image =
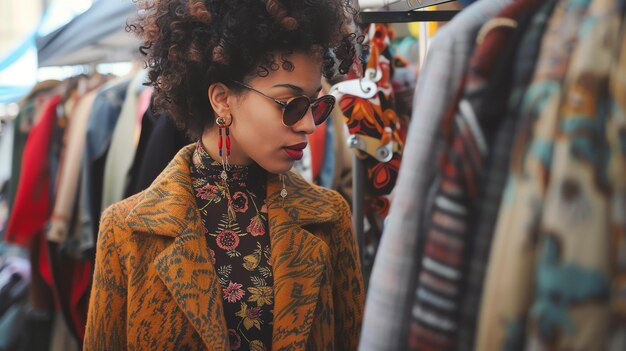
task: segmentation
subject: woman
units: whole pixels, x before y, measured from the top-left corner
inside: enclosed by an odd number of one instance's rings
[[[200,350],[356,350],[362,314],[364,293],[359,260],[351,228],[349,206],[336,192],[311,185],[289,170],[301,156],[309,134],[328,117],[335,99],[319,95],[322,74],[330,77],[338,66],[342,72],[352,63],[354,52],[348,18],[354,14],[346,0],[168,0],[147,4],[138,25],[132,26],[146,40],[142,50],[148,55],[149,83],[155,87],[157,106],[167,108],[179,126],[199,142],[183,148],[148,189],[107,209],[102,218],[84,348],[88,350]]]

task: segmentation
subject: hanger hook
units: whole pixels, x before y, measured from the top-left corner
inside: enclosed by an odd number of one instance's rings
[[[358,79],[359,86],[362,92],[365,93],[369,93],[371,91],[371,87],[366,87],[364,88],[362,84],[362,79]]]

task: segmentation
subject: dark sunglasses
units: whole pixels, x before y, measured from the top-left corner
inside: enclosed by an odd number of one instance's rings
[[[283,111],[282,119],[284,125],[290,127],[294,125],[304,117],[310,108],[311,108],[315,125],[317,126],[323,123],[329,116],[335,104],[335,97],[331,95],[325,95],[317,99],[313,100],[304,95],[291,98],[286,102],[280,101],[257,90],[248,85],[234,80],[233,82],[243,87],[258,93],[265,97],[269,98],[282,107]]]

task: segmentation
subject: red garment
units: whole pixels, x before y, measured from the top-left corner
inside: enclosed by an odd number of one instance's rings
[[[90,287],[92,276],[92,265],[90,261],[74,259],[60,253],[57,244],[49,242],[44,250],[49,254],[47,265],[52,264],[53,287],[56,300],[64,315],[66,320],[70,323],[70,331],[77,337],[78,341],[82,341],[84,337],[88,306]],[[47,268],[42,265],[40,268],[43,271]]]
[[[9,220],[5,240],[18,245],[29,247],[29,243],[44,226],[50,217],[51,209],[49,194],[50,178],[48,153],[52,130],[56,119],[56,109],[61,97],[57,96],[52,98],[44,110],[39,122],[32,129],[27,139],[22,156],[22,168],[15,199]]]
[[[89,289],[92,268],[90,262],[63,257],[59,257],[55,250],[50,251],[45,236],[40,234],[51,216],[52,206],[49,194],[50,185],[49,152],[52,131],[56,118],[56,110],[61,98],[58,95],[50,101],[44,110],[38,124],[33,127],[27,139],[22,157],[22,168],[16,196],[5,238],[6,241],[23,246],[28,247],[33,240],[42,240],[39,250],[39,273],[43,279],[54,291],[56,303],[62,308],[72,324],[72,329],[80,340],[83,336],[86,322]],[[51,268],[50,262],[55,262]]]
[[[325,122],[320,125],[316,128],[315,132],[309,136],[309,144],[311,152],[312,168],[313,178],[315,181],[319,177],[323,163],[324,159],[326,136],[326,131],[327,123],[331,122]]]

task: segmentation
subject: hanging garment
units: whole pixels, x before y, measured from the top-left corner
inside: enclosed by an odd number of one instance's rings
[[[123,199],[129,180],[129,171],[132,165],[136,151],[137,145],[135,137],[139,125],[137,122],[137,102],[139,85],[145,80],[146,74],[146,70],[141,70],[130,82],[122,109],[111,140],[111,145],[107,155],[102,193],[102,199],[101,208],[105,209],[112,204]]]
[[[80,350],[79,346],[76,340],[68,328],[66,323],[61,314],[56,313],[52,322],[52,327],[51,338],[48,350],[51,351],[76,351]]]
[[[364,47],[369,47],[367,65],[364,69],[356,57],[347,76],[348,80],[336,84],[332,91],[336,89],[340,92],[338,99],[338,106],[344,115],[350,136],[349,143],[355,154],[362,161],[357,164],[364,169],[365,177],[364,188],[358,190],[363,193],[364,201],[363,207],[365,226],[363,235],[366,247],[363,251],[363,260],[365,276],[369,276],[375,252],[382,233],[383,222],[387,215],[401,160],[401,155],[404,141],[402,137],[405,133],[399,129],[404,125],[395,111],[395,98],[393,88],[393,53],[388,25],[382,24],[370,24],[365,31]],[[352,89],[342,90],[341,85],[345,86],[353,83]]]
[[[50,181],[50,199],[54,201],[61,177],[59,177],[59,168],[63,160],[65,149],[67,143],[66,132],[70,124],[70,120],[74,113],[78,102],[81,96],[78,92],[78,86],[85,84],[87,78],[82,76],[69,78],[63,83],[67,91],[59,94],[63,96],[62,100],[57,107],[57,111],[55,121],[53,125],[48,150],[48,157]],[[50,205],[54,206],[54,202]]]
[[[353,154],[347,143],[348,133],[344,122],[345,118],[343,114],[339,108],[335,108],[331,113],[326,130],[327,133],[324,154],[324,162],[319,176],[320,185],[336,190],[351,204],[352,199],[352,170]]]
[[[327,130],[330,121],[317,126],[314,133],[308,136],[308,146],[310,150],[311,158],[311,168],[312,178],[315,183],[318,183],[319,178],[323,162],[324,162],[324,152],[326,144],[326,139],[328,135]]]
[[[293,170],[300,175],[307,181],[312,183],[314,181],[313,177],[312,162],[312,158],[310,144],[301,151],[303,151],[303,158],[297,161],[293,165]]]
[[[136,169],[132,174],[130,186],[128,193],[134,195],[148,188],[157,177],[166,167],[180,149],[191,143],[191,142],[184,132],[179,129],[169,116],[167,112],[155,113],[151,106],[147,110],[142,122],[146,123],[146,134],[143,133],[143,128],[138,148],[138,154],[135,159]],[[153,126],[147,125],[152,120]]]
[[[20,348],[20,335],[26,327],[26,319],[27,305],[25,301],[18,301],[11,305],[4,315],[0,319],[0,350],[16,350]]]
[[[97,235],[101,209],[103,181],[106,158],[111,138],[121,110],[130,80],[123,80],[116,82],[112,82],[104,87],[98,92],[93,104],[87,125],[85,150],[84,150],[81,174],[83,179],[80,200],[80,223],[82,239],[80,249],[84,252],[88,252],[87,257],[93,258],[95,247],[95,239]]]
[[[31,310],[30,307],[26,309],[26,314],[23,329],[19,330],[19,340],[18,344],[21,347],[17,350],[24,351],[50,351],[51,338],[53,323],[53,319],[54,315]]]
[[[12,168],[8,193],[8,206],[10,211],[12,210],[17,190],[20,177],[22,157],[27,138],[35,120],[38,119],[35,113],[40,113],[39,108],[43,109],[48,103],[52,97],[49,92],[58,86],[60,82],[55,80],[46,80],[36,84],[22,101],[22,106],[15,120],[14,138],[14,142],[12,158]]]
[[[47,253],[46,263],[49,263],[51,273],[51,277],[47,278],[53,281],[49,284],[53,289],[55,294],[57,303],[60,308],[59,313],[63,314],[67,327],[78,343],[82,342],[84,336],[88,307],[89,290],[92,279],[92,264],[89,260],[77,259],[68,257],[57,243],[51,242],[46,242],[47,246],[44,252]]]
[[[155,152],[147,147],[151,137],[151,136],[154,131],[155,125],[159,116],[154,114],[151,110],[152,106],[144,112],[144,115],[141,120],[141,128],[139,140],[137,146],[137,148],[133,162],[129,172],[130,179],[128,188],[125,191],[124,198],[129,197],[143,190],[137,188],[139,180],[139,174],[141,165],[145,158],[150,156],[150,154]],[[165,140],[161,140],[161,142],[165,142]]]
[[[622,17],[622,29],[620,42],[618,46],[621,50],[615,50],[615,56],[610,74],[609,92],[610,96],[610,113],[606,125],[606,138],[610,148],[607,176],[612,187],[612,192],[609,211],[612,236],[610,244],[612,248],[611,261],[613,269],[613,284],[611,294],[611,307],[615,323],[612,328],[610,351],[617,351],[626,349],[626,176],[626,42],[626,26]]]
[[[429,157],[436,133],[436,129],[454,93],[460,85],[461,79],[467,67],[470,55],[473,49],[477,32],[482,25],[511,1],[505,0],[481,0],[460,13],[447,25],[440,30],[433,40],[415,92],[412,121],[408,131],[406,150],[409,150],[398,179],[397,190],[384,234],[382,238],[370,280],[363,331],[360,346],[360,350],[402,350],[405,346],[409,312],[409,299],[417,270],[418,237],[419,215],[422,211],[422,205],[425,195],[424,191],[432,178],[433,169],[430,165],[435,164]]]
[[[8,224],[9,211],[8,198],[8,189],[11,183],[12,163],[12,155],[14,144],[15,121],[8,121],[1,126],[0,135],[0,241],[4,236],[4,232]]]
[[[510,40],[493,74],[486,92],[485,99],[490,102],[484,113],[501,118],[500,126],[497,130],[486,166],[486,176],[481,178],[482,188],[481,194],[477,202],[478,206],[475,218],[471,223],[474,243],[469,248],[469,260],[464,299],[462,305],[462,313],[458,347],[460,351],[474,351],[474,342],[490,249],[498,212],[508,172],[513,141],[517,127],[517,118],[522,96],[533,74],[545,26],[557,0],[551,0],[545,2],[536,14],[528,13],[525,19],[518,21],[514,38]]]
[[[14,145],[14,141],[15,121],[8,121],[0,126],[0,190],[4,189],[5,185],[10,179],[12,171],[12,154]],[[0,224],[0,228],[2,227]]]
[[[5,239],[9,242],[23,246],[28,247],[30,242],[38,232],[42,230],[50,215],[49,184],[47,153],[52,127],[55,120],[56,109],[61,97],[55,96],[48,104],[42,114],[41,120],[32,128],[23,151],[21,175],[14,204],[11,213]]]
[[[79,193],[81,181],[80,177],[81,163],[83,156],[86,134],[87,123],[94,100],[96,96],[96,91],[91,91],[80,98],[69,119],[69,126],[65,137],[66,141],[65,151],[63,157],[63,162],[60,166],[57,175],[59,182],[54,203],[54,207],[47,230],[46,236],[49,241],[60,243],[64,243],[68,238],[78,193]],[[69,248],[67,249],[75,251],[75,249]]]
[[[69,330],[76,343],[81,341],[84,335],[84,327],[86,323],[88,293],[92,275],[91,262],[83,259],[81,247],[82,229],[78,222],[82,216],[79,201],[82,197],[83,181],[80,176],[82,169],[81,163],[84,159],[88,123],[99,87],[102,81],[101,76],[96,76],[90,81],[94,86],[87,92],[82,95],[74,94],[73,106],[66,106],[68,128],[62,137],[65,141],[57,176],[58,182],[57,191],[53,213],[46,231],[48,259],[44,260],[50,264],[52,283],[49,283],[54,291],[57,303],[67,325],[65,329]],[[65,345],[66,335],[59,339],[63,341],[60,345]],[[68,334],[64,330],[61,335]],[[53,342],[55,337],[53,333]]]
[[[61,311],[59,315],[63,314],[68,325],[61,329],[59,340],[66,340],[64,329],[69,329],[76,340],[69,344],[74,344],[83,337],[86,320],[88,289],[91,278],[91,263],[81,259],[80,242],[80,228],[76,222],[80,216],[79,200],[82,180],[80,176],[86,140],[86,131],[89,118],[97,92],[97,87],[77,99],[67,118],[69,124],[64,137],[66,141],[57,176],[58,184],[54,208],[46,230],[46,238],[51,244],[47,246],[48,252],[48,261],[51,267],[53,284],[51,286],[55,292]],[[56,337],[53,332],[53,344]]]
[[[471,221],[474,217],[486,158],[491,149],[493,133],[499,126],[501,116],[484,113],[492,102],[483,99],[497,62],[502,59],[503,48],[513,35],[516,25],[491,27],[491,23],[516,23],[525,14],[534,10],[544,0],[518,0],[507,6],[485,24],[477,38],[478,45],[472,56],[457,107],[444,117],[441,125],[442,135],[447,139],[443,149],[439,172],[432,185],[432,204],[426,207],[427,218],[419,235],[424,237],[423,254],[417,274],[417,286],[414,290],[413,302],[409,319],[408,348],[414,350],[430,349],[453,350],[457,347],[457,337],[460,321],[461,304],[465,291],[464,287],[467,264],[467,248],[472,242]]]
[[[367,32],[369,40],[369,60],[365,71],[367,76],[374,76],[373,80],[376,88],[376,94],[369,99],[347,94],[340,96],[338,105],[345,116],[350,134],[355,135],[365,145],[365,149],[359,148],[361,157],[365,159],[368,177],[366,192],[372,196],[388,195],[395,185],[400,162],[403,141],[398,134],[399,121],[395,109],[394,95],[391,82],[392,66],[392,58],[389,38],[387,28],[381,24],[371,24]],[[348,73],[347,79],[358,79],[362,76],[359,65],[355,63],[352,70]],[[379,154],[379,150],[390,144],[390,150],[385,150],[384,155]]]
[[[137,116],[137,122],[140,126],[136,132],[140,135],[136,136],[137,140],[136,144],[137,146],[133,162],[129,170],[129,178],[128,185],[125,189],[124,194],[124,199],[135,194],[144,189],[136,189],[139,175],[140,167],[142,162],[146,156],[152,152],[152,150],[148,149],[148,144],[155,125],[157,116],[154,115],[153,110],[152,100],[153,87],[146,87],[139,96],[137,105],[138,109],[137,114],[141,113],[141,117]]]
[[[542,42],[542,46],[533,79],[524,97],[520,112],[520,128],[517,133],[509,178],[503,197],[493,242],[483,298],[480,315],[476,350],[500,350],[512,345],[523,345],[525,339],[526,313],[530,307],[534,284],[535,240],[541,216],[552,163],[554,140],[557,130],[562,91],[561,87],[577,42],[579,30],[588,10],[590,1],[566,0],[557,3]]]
[[[534,295],[527,313],[526,338],[527,348],[535,350],[570,349],[607,349],[614,316],[611,310],[611,290],[614,266],[612,243],[615,228],[611,228],[611,195],[614,184],[608,177],[611,145],[607,142],[607,121],[610,107],[609,76],[614,57],[613,52],[621,42],[619,38],[625,0],[593,0],[578,32],[578,42],[571,58],[564,81],[558,119],[550,122],[555,128],[551,144],[547,145],[547,140],[535,137],[530,148],[538,144],[552,149],[551,165],[544,171],[545,191],[543,208],[537,227],[527,233],[534,236],[536,263],[534,274]]]
[[[31,267],[29,262],[26,258],[16,257],[2,257],[2,266],[0,269],[0,318],[3,318],[12,305],[23,301],[27,295]]]
[[[14,120],[15,125],[13,138],[14,142],[12,150],[11,165],[12,163],[11,173],[8,186],[8,206],[10,211],[12,210],[16,195],[22,167],[22,157],[24,149],[30,130],[30,128],[26,121],[32,120],[35,113],[35,100],[27,100],[22,108]]]

